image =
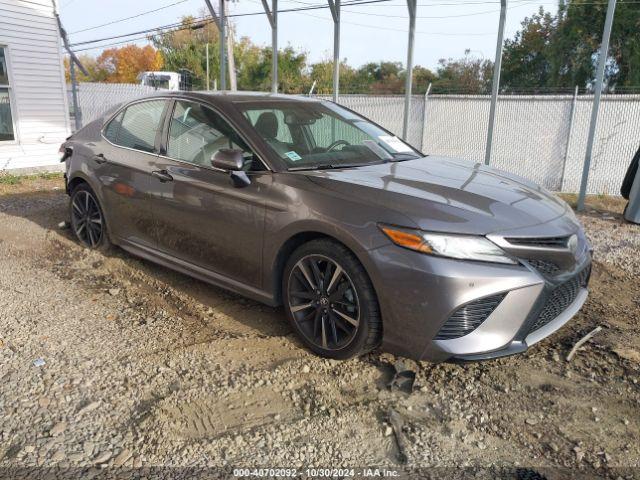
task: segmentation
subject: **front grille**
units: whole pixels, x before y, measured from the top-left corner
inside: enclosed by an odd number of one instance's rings
[[[456,310],[443,325],[435,338],[437,340],[447,340],[461,337],[470,333],[480,326],[491,314],[497,307],[507,294],[501,294],[473,301]]]
[[[516,237],[506,238],[504,239],[513,245],[526,247],[545,248],[567,248],[570,236],[564,236],[562,237]]]
[[[586,268],[574,276],[570,279],[556,287],[552,290],[542,310],[531,327],[529,331],[532,332],[543,327],[556,318],[568,308],[575,300],[581,288],[586,286],[589,278],[590,268]]]
[[[535,259],[527,259],[526,261],[534,268],[541,273],[546,276],[556,276],[561,270],[560,266],[554,262],[545,260]]]

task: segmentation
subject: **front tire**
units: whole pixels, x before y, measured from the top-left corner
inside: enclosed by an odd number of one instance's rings
[[[92,189],[85,183],[81,183],[71,192],[70,211],[71,229],[76,237],[85,247],[105,251],[110,247],[105,218],[97,198]]]
[[[321,239],[312,241],[299,247],[290,257],[285,267],[282,287],[284,308],[291,325],[307,347],[320,356],[337,359],[346,359],[361,355],[375,348],[381,342],[382,324],[376,295],[368,275],[356,257],[343,245],[328,239]]]

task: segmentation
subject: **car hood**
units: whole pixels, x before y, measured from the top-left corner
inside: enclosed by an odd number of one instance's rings
[[[489,167],[460,159],[430,156],[420,159],[344,169],[320,170],[306,173],[311,181],[335,192],[392,210],[409,219],[420,229],[461,233],[485,234],[533,226],[549,222],[566,214],[569,208],[565,203],[541,187],[520,177]]]

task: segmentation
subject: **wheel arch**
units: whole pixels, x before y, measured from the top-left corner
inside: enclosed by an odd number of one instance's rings
[[[102,213],[104,222],[105,222],[106,232],[110,242],[113,242],[109,226],[110,226],[110,218],[99,192],[92,183],[88,176],[81,171],[78,171],[69,177],[66,188],[67,193],[70,197],[75,188],[82,184],[86,184],[95,195]]]
[[[363,261],[363,257],[362,252],[358,249],[351,246],[346,242],[335,236],[319,230],[304,230],[296,233],[290,236],[283,242],[275,256],[271,271],[271,281],[274,300],[277,305],[282,304],[282,282],[284,271],[287,261],[293,252],[302,245],[314,240],[321,239],[326,239],[340,244],[356,257],[371,280],[376,295],[378,294],[366,261]]]
[[[79,174],[76,174],[69,179],[67,183],[66,191],[69,196],[73,190],[79,185],[83,183],[86,183],[93,191],[93,188],[88,180],[83,176]]]

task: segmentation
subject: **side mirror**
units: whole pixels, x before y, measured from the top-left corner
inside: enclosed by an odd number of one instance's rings
[[[213,167],[222,170],[229,172],[233,185],[239,188],[248,186],[251,182],[250,178],[247,175],[242,169],[244,165],[244,161],[243,152],[240,150],[223,148],[219,150],[212,156],[211,163]]]
[[[212,156],[211,161],[212,167],[227,171],[235,171],[242,170],[244,163],[244,159],[241,150],[223,148],[220,149]]]

